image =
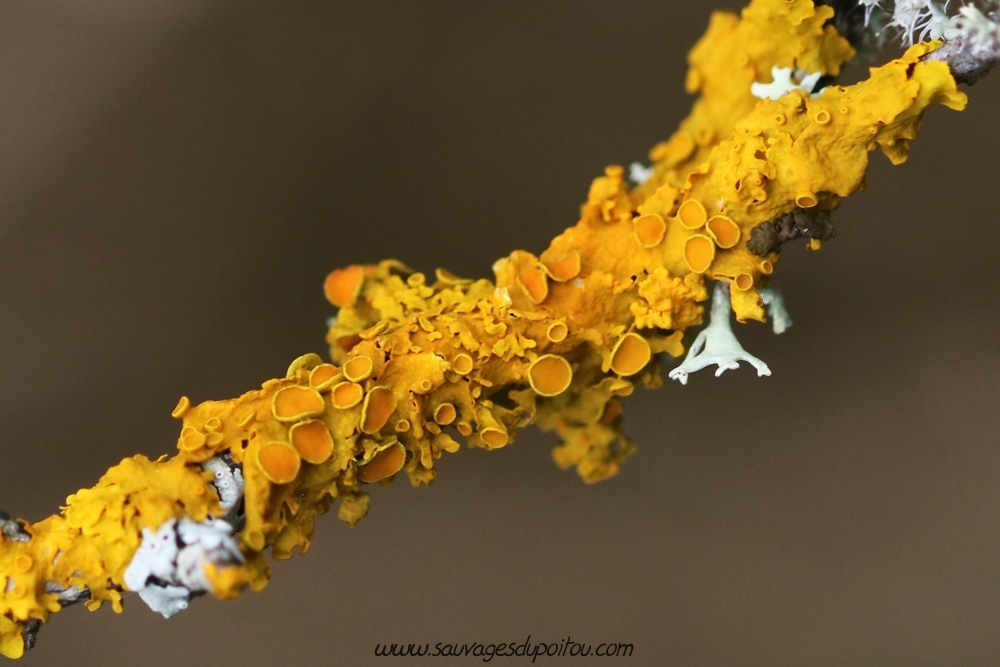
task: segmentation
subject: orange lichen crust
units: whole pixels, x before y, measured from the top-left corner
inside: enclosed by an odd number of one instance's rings
[[[139,545],[143,527],[155,528],[172,518],[188,517],[197,521],[222,514],[216,493],[209,484],[213,475],[193,466],[181,455],[168,460],[165,456],[154,462],[140,455],[127,459],[108,470],[95,487],[82,490],[68,497],[62,513],[26,527],[30,539],[23,541],[0,541],[0,654],[16,658],[23,652],[22,627],[30,619],[46,622],[50,613],[61,610],[59,589],[89,590],[88,609],[96,610],[109,600],[115,612],[121,612],[125,570]],[[246,585],[250,568],[225,568],[213,593],[220,598],[230,597]],[[266,563],[262,559],[256,563],[257,571],[264,571]]]
[[[402,471],[414,486],[434,480],[436,459],[461,445],[494,449],[510,444],[523,426],[533,423],[559,434],[554,460],[592,482],[614,475],[635,446],[621,433],[621,395],[661,384],[657,355],[681,356],[683,331],[702,322],[707,279],[727,282],[737,319],[765,319],[757,287],[767,282],[779,255],[755,256],[745,246],[753,228],[800,207],[836,208],[839,200],[862,187],[870,149],[879,146],[895,164],[904,161],[925,109],[937,102],[959,110],[966,103],[945,64],[920,60],[936,45],[917,45],[852,87],[831,86],[815,97],[796,89],[777,100],[758,100],[750,94],[751,82],[768,80],[772,67],[793,67],[834,76],[853,51],[828,23],[833,10],[806,0],[754,0],[741,15],[715,12],[708,31],[691,53],[687,89],[702,94],[676,134],[652,150],[653,177],[630,191],[620,167],[611,166],[593,182],[578,223],[557,237],[540,256],[518,250],[494,264],[495,280],[465,280],[439,269],[432,280],[396,261],[334,270],[323,285],[329,301],[341,309],[328,333],[333,365],[312,354],[294,361],[286,375],[236,399],[192,404],[183,398],[172,414],[182,420],[177,455],[169,460],[128,459],[110,470],[96,487],[71,495],[62,514],[27,527],[29,541],[0,541],[0,654],[19,657],[26,622],[45,622],[61,605],[47,585],[89,589],[91,609],[108,600],[120,610],[123,572],[140,543],[141,530],[184,516],[198,520],[225,515],[202,462],[222,455],[241,466],[245,485],[240,543],[246,563],[205,570],[217,598],[233,597],[244,583],[261,589],[270,573],[261,551],[269,547],[278,560],[309,547],[314,518],[339,498],[338,517],[353,525],[368,512],[367,483],[388,483]]]

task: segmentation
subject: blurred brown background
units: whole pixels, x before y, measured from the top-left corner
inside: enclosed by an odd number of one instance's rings
[[[673,130],[692,102],[683,91],[684,55],[704,29],[712,2],[650,1],[262,2],[5,0],[0,15],[0,508],[38,521],[125,455],[172,453],[179,425],[168,414],[182,393],[196,401],[235,396],[284,371],[291,358],[324,348],[323,277],[334,267],[395,256],[424,271],[442,265],[464,275],[488,276],[492,261],[517,246],[537,252],[574,218],[591,180],[607,163],[630,163]],[[25,665],[375,665],[375,642],[561,641],[634,642],[632,665],[992,665],[1000,663],[1000,312],[995,241],[1000,73],[973,87],[969,111],[932,110],[907,166],[896,168],[874,155],[870,190],[847,201],[835,218],[840,234],[817,255],[789,245],[777,274],[796,325],[780,338],[760,324],[738,330],[746,348],[769,362],[774,376],[760,380],[747,368],[715,380],[709,373],[628,399],[626,425],[641,447],[616,479],[590,487],[550,463],[551,436],[529,429],[515,444],[499,452],[463,451],[441,461],[439,480],[429,489],[375,489],[370,517],[353,529],[325,516],[309,555],[278,564],[268,589],[228,604],[206,599],[166,622],[131,595],[124,615],[69,608],[44,628]]]

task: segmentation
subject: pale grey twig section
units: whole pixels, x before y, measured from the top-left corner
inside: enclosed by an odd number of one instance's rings
[[[949,40],[941,47],[924,57],[925,61],[943,61],[948,65],[957,82],[971,85],[981,78],[1000,62],[1000,32],[995,28],[1000,19],[1000,9],[985,15],[978,15],[993,25],[991,30],[987,24],[977,25],[984,22],[970,17],[966,23],[967,30]]]
[[[25,542],[29,541],[31,537],[20,521],[14,519],[5,512],[0,511],[0,537],[19,542]]]

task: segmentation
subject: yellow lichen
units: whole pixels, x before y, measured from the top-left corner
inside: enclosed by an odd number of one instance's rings
[[[693,199],[689,199],[682,203],[677,212],[677,219],[686,229],[695,230],[705,224],[707,217],[705,208],[703,204],[697,200]]]
[[[396,408],[397,402],[392,390],[386,387],[375,387],[368,392],[364,400],[359,428],[361,432],[368,434],[378,433],[385,425]]]
[[[317,366],[310,371],[309,378],[309,385],[319,391],[324,391],[332,386],[340,376],[340,372],[338,368],[332,364],[323,363]]]
[[[543,252],[542,259],[542,267],[550,278],[557,282],[565,282],[574,278],[580,273],[581,267],[581,259],[580,254],[576,251],[572,251],[559,259],[546,259],[546,255]]]
[[[684,250],[684,256],[685,262],[690,271],[694,273],[701,274],[708,270],[715,258],[715,247],[711,239],[705,235],[695,234],[688,237],[685,243]]]
[[[357,476],[358,480],[364,483],[374,482],[396,474],[403,466],[405,459],[405,450],[399,443],[395,443],[373,455],[371,460],[358,468]]]
[[[548,289],[547,276],[543,269],[536,266],[528,269],[521,274],[518,278],[518,283],[532,302],[536,304],[540,304],[545,301],[548,294]]]
[[[283,388],[274,394],[272,402],[272,412],[275,418],[281,421],[294,422],[306,417],[315,416],[322,413],[324,404],[322,396],[314,389],[310,387],[291,386]]]
[[[327,276],[324,286],[325,293],[329,301],[339,307],[347,306],[352,304],[360,287],[364,272],[362,266],[354,265],[346,268],[335,270]]]
[[[457,415],[457,412],[454,406],[450,403],[442,403],[434,410],[433,417],[435,423],[444,426],[450,425],[455,419]]]
[[[44,622],[61,607],[53,587],[88,589],[92,610],[109,601],[120,611],[124,572],[140,543],[142,531],[185,516],[197,521],[225,515],[202,462],[224,454],[242,469],[245,485],[240,543],[246,563],[205,569],[216,597],[231,598],[247,583],[255,591],[265,586],[270,571],[262,550],[282,559],[309,547],[314,519],[339,499],[338,517],[352,525],[366,515],[370,498],[362,487],[404,473],[415,487],[435,479],[437,458],[460,447],[453,435],[466,438],[467,445],[494,449],[512,443],[519,428],[531,423],[559,434],[554,460],[591,483],[615,474],[636,446],[621,433],[621,401],[639,385],[659,386],[658,353],[683,354],[683,331],[702,322],[707,279],[727,281],[737,319],[765,319],[758,287],[767,283],[779,256],[757,257],[743,243],[757,227],[799,207],[827,211],[863,186],[869,151],[878,146],[895,164],[904,161],[925,109],[937,103],[959,110],[966,104],[945,63],[921,60],[936,44],[919,44],[853,86],[831,85],[815,98],[796,89],[777,100],[759,100],[749,92],[752,82],[768,80],[775,65],[835,76],[853,51],[829,23],[833,10],[806,0],[753,0],[741,15],[714,12],[708,31],[691,52],[687,90],[701,95],[677,132],[652,150],[653,176],[630,190],[621,167],[612,166],[593,181],[576,225],[565,230],[539,255],[517,250],[495,263],[493,281],[462,279],[440,268],[432,280],[394,260],[332,271],[324,283],[325,296],[340,310],[327,335],[333,365],[309,354],[294,360],[287,374],[237,398],[194,405],[183,397],[172,413],[182,421],[176,456],[152,461],[138,455],[111,468],[95,487],[71,494],[61,514],[27,526],[27,542],[0,542],[0,654],[17,658],[23,651],[21,632],[29,618]]]
[[[360,385],[353,382],[345,381],[339,383],[332,388],[331,395],[331,403],[333,407],[340,409],[348,409],[353,407],[361,402],[364,394],[363,389]]]
[[[325,423],[321,420],[307,420],[295,424],[289,431],[290,442],[298,453],[303,461],[314,464],[321,464],[330,458],[334,450],[334,444],[333,439]]]
[[[562,342],[567,336],[569,331],[568,328],[564,322],[553,322],[546,330],[546,338],[550,341],[556,343]]]
[[[652,351],[648,342],[640,336],[634,333],[628,333],[617,342],[612,350],[610,366],[615,373],[624,376],[629,376],[637,373],[648,364],[652,357]]]
[[[283,442],[272,442],[259,446],[256,450],[256,456],[254,461],[262,473],[274,484],[287,484],[296,478],[301,466],[301,458],[296,449]]]
[[[738,225],[726,216],[721,215],[717,215],[708,220],[706,224],[706,230],[710,236],[721,249],[728,249],[734,247],[739,242],[741,232]]]
[[[634,221],[636,240],[644,247],[649,248],[653,248],[661,243],[666,233],[667,225],[662,216],[658,214],[648,214],[636,218]]]
[[[342,369],[345,377],[352,382],[360,382],[370,377],[374,369],[372,358],[362,355],[346,360]]]
[[[548,354],[538,358],[528,367],[527,371],[530,385],[538,395],[547,397],[559,395],[568,388],[572,380],[573,372],[571,367],[564,357],[552,354]]]

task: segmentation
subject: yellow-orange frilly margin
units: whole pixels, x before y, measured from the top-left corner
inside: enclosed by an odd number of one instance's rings
[[[120,612],[124,571],[139,544],[142,528],[155,529],[169,518],[222,516],[218,496],[199,464],[224,452],[242,466],[245,479],[245,526],[239,537],[246,564],[206,572],[218,598],[234,597],[245,584],[262,589],[270,573],[261,551],[269,547],[278,560],[308,548],[315,518],[339,498],[338,516],[352,525],[367,513],[366,483],[388,483],[402,470],[415,486],[435,478],[435,458],[459,448],[458,435],[471,447],[498,448],[512,442],[519,428],[533,422],[560,435],[554,460],[592,482],[614,475],[635,446],[620,431],[621,402],[637,385],[659,386],[658,353],[682,354],[682,332],[702,322],[706,278],[730,282],[732,305],[739,320],[764,319],[758,287],[767,280],[779,256],[756,257],[744,246],[753,228],[799,207],[831,210],[863,185],[869,152],[877,145],[895,163],[903,163],[924,111],[936,102],[957,110],[967,103],[944,63],[920,61],[936,44],[919,44],[854,86],[829,86],[816,96],[794,90],[777,101],[759,100],[749,93],[753,81],[768,81],[774,65],[836,76],[853,49],[827,24],[833,10],[806,0],[754,0],[740,15],[716,11],[707,32],[690,53],[686,90],[701,95],[676,134],[650,151],[654,169],[651,179],[630,190],[620,167],[612,166],[593,182],[578,223],[560,234],[539,257],[519,249],[495,263],[495,281],[461,279],[442,269],[431,279],[394,261],[333,271],[325,283],[326,296],[341,309],[328,335],[333,364],[309,354],[295,361],[286,375],[236,399],[193,405],[184,397],[173,413],[183,421],[177,456],[152,462],[139,455],[111,468],[95,487],[70,496],[62,513],[26,527],[30,541],[0,540],[0,654],[17,658],[23,653],[22,629],[29,618],[43,622],[61,606],[46,584],[89,589],[91,610],[108,601]]]

